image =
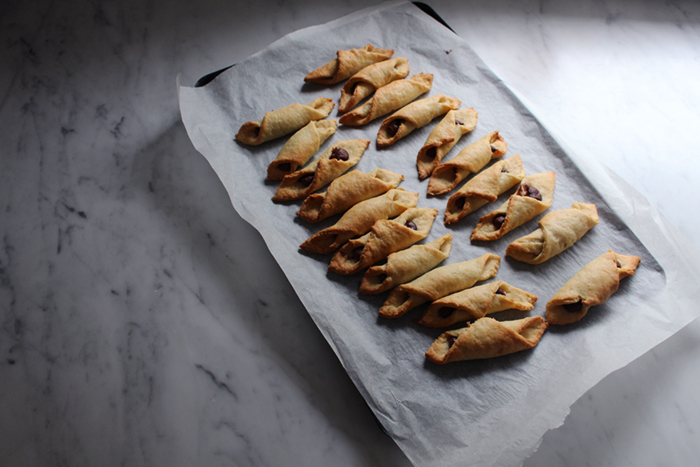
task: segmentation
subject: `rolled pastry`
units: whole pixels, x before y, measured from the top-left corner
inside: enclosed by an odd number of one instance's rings
[[[419,96],[429,91],[432,87],[433,75],[431,74],[420,73],[409,78],[394,81],[378,89],[372,98],[367,101],[361,106],[347,113],[340,117],[339,122],[344,125],[351,126],[360,126],[402,107],[414,100]]]
[[[533,309],[538,297],[503,281],[496,281],[490,283],[470,288],[447,296],[433,302],[418,323],[430,327],[447,327],[459,322],[475,320],[496,312],[512,309],[525,311]]]
[[[442,159],[459,140],[461,136],[474,130],[477,123],[478,115],[476,111],[472,108],[466,109],[450,110],[436,127],[431,132],[422,148],[419,151],[417,158],[417,167],[420,179],[423,179],[431,175],[433,171],[440,163]]]
[[[477,173],[487,165],[490,160],[498,158],[504,155],[507,149],[507,145],[497,130],[487,135],[463,149],[452,159],[437,166],[432,173],[428,186],[427,194],[436,195],[446,193],[453,189],[465,178],[471,173]]]
[[[320,156],[304,168],[284,177],[272,200],[278,202],[302,199],[331,182],[357,164],[370,142],[363,139],[353,139],[336,142]]]
[[[317,153],[322,143],[336,131],[338,123],[334,120],[320,120],[311,122],[296,132],[285,144],[274,161],[267,167],[267,180],[281,180],[287,175],[297,170],[297,168],[303,165]]]
[[[434,269],[408,283],[400,285],[392,290],[379,311],[379,315],[386,318],[398,318],[410,310],[424,303],[436,300],[445,296],[470,287],[476,283],[494,277],[498,270],[501,258],[496,254],[487,253],[479,257],[471,260],[444,266]]]
[[[313,82],[318,84],[329,85],[337,83],[350,77],[371,64],[385,60],[391,57],[394,53],[394,49],[378,49],[369,44],[364,47],[359,49],[341,50],[337,51],[337,58],[329,62],[323,66],[307,74],[304,80],[306,82]]]
[[[338,111],[342,113],[347,112],[378,89],[398,79],[404,78],[409,72],[408,60],[402,57],[398,57],[393,59],[380,62],[367,66],[351,77],[345,84],[341,91],[341,95],[339,103]]]
[[[437,209],[421,208],[410,208],[394,219],[378,220],[367,234],[357,239],[350,240],[332,257],[328,271],[344,275],[354,274],[386,258],[389,254],[402,250],[427,237],[438,211]]]
[[[524,178],[515,194],[511,195],[509,199],[497,209],[481,218],[471,235],[471,240],[489,241],[497,239],[543,212],[551,206],[552,202],[555,183],[555,171],[530,175]]]
[[[445,224],[457,222],[472,212],[489,203],[495,201],[501,195],[522,181],[526,174],[522,166],[522,162],[519,154],[511,158],[497,161],[492,166],[478,174],[470,180],[449,198],[445,212]]]
[[[452,244],[453,235],[448,233],[436,240],[427,244],[415,245],[407,249],[395,252],[389,255],[386,263],[378,266],[373,266],[366,271],[361,282],[359,291],[363,294],[378,294],[404,283],[411,281],[432,269],[449,256]]]
[[[570,247],[586,234],[589,230],[599,223],[597,210],[595,205],[576,202],[570,208],[551,212],[546,215],[539,221],[537,230],[512,242],[506,249],[506,255],[510,256],[517,260],[530,264],[540,264],[555,256]]]
[[[457,109],[461,104],[460,100],[440,94],[433,96],[418,100],[409,104],[397,111],[392,115],[384,120],[378,131],[377,142],[378,146],[383,147],[393,144],[413,131],[426,125],[439,116],[444,114],[451,110]]]
[[[611,295],[617,291],[621,278],[633,276],[642,258],[634,256],[621,255],[610,250],[587,264],[570,279],[564,285],[552,298],[546,305],[546,319],[550,324],[561,325],[577,322],[585,316],[590,307],[605,303]]]
[[[396,217],[406,210],[416,206],[418,199],[418,193],[411,193],[399,188],[390,190],[383,195],[363,201],[353,206],[340,218],[336,224],[318,232],[305,241],[300,248],[312,253],[325,254],[332,253],[350,239],[367,233],[378,220]]]
[[[306,222],[315,223],[334,215],[345,211],[357,203],[384,193],[397,186],[403,180],[405,176],[378,167],[369,173],[365,173],[358,170],[351,171],[334,180],[329,186],[326,192],[311,194],[306,198],[297,214]]]
[[[305,105],[297,103],[273,111],[267,112],[261,121],[251,121],[243,124],[234,138],[242,143],[250,145],[258,145],[296,131],[307,125],[311,121],[320,120],[328,116],[335,105],[332,99],[320,97]]]
[[[548,325],[541,316],[534,316],[518,320],[506,321],[501,322],[489,317],[479,319],[469,326],[465,328],[448,331],[439,336],[426,352],[427,359],[436,364],[443,364],[456,361],[482,359],[497,357],[532,348],[538,344]]]

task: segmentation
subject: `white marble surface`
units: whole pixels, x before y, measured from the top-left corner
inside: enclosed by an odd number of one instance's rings
[[[242,60],[290,31],[333,19],[375,2],[196,2],[44,2],[0,4],[0,146],[0,235],[0,465],[208,465],[269,466],[296,465],[405,466],[410,464],[392,441],[381,433],[361,397],[306,313],[257,232],[239,218],[212,170],[191,146],[179,119],[174,76],[191,85],[203,74]],[[535,110],[553,122],[566,140],[604,162],[647,197],[699,248],[700,228],[691,180],[700,168],[694,141],[700,118],[700,5],[692,2],[485,2],[429,2],[507,84],[529,100]],[[601,465],[694,465],[700,452],[700,325],[695,322],[641,358],[606,378],[576,403],[563,426],[549,432],[526,466]]]

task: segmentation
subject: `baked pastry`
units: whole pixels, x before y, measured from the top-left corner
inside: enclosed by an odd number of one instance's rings
[[[368,97],[378,89],[398,79],[404,78],[409,72],[408,59],[401,57],[397,57],[392,59],[380,62],[367,66],[351,77],[345,84],[341,91],[338,110],[341,114],[350,110],[363,100]]]
[[[475,320],[490,314],[510,309],[520,310],[524,311],[533,309],[538,297],[503,281],[497,281],[473,287],[447,296],[433,302],[429,307],[418,323],[430,327],[447,327],[459,322]]]
[[[427,193],[430,195],[439,195],[448,192],[454,188],[465,178],[471,173],[477,173],[487,165],[490,160],[498,158],[504,155],[507,149],[507,145],[497,130],[487,135],[463,149],[452,159],[437,166],[432,173],[428,186]]]
[[[329,62],[323,66],[307,74],[303,81],[326,85],[335,84],[350,77],[371,64],[385,60],[391,57],[394,53],[394,49],[378,49],[369,44],[362,48],[337,51],[337,58]]]
[[[506,321],[501,322],[489,317],[479,319],[469,326],[465,328],[448,331],[438,337],[425,354],[428,360],[436,364],[443,364],[457,361],[483,359],[501,356],[532,348],[537,345],[548,326],[547,322],[539,315],[518,320]]]
[[[287,175],[295,171],[303,165],[317,153],[322,143],[336,131],[338,123],[334,120],[318,120],[309,123],[294,134],[282,148],[277,157],[268,167],[267,172],[267,180],[281,180]]]
[[[331,146],[320,156],[311,163],[302,169],[285,176],[272,199],[274,201],[288,201],[302,199],[331,182],[357,164],[370,142],[363,139],[353,139],[336,142]]]
[[[323,119],[329,115],[335,104],[331,98],[320,97],[305,105],[297,103],[272,111],[267,112],[261,121],[251,121],[243,124],[234,138],[242,143],[250,145],[258,145],[294,132],[300,129],[312,121]]]
[[[408,283],[400,285],[392,290],[379,311],[379,315],[385,318],[397,318],[403,315],[408,311],[424,303],[436,300],[445,296],[470,287],[476,283],[494,277],[498,270],[501,258],[496,254],[487,253],[479,257],[471,260],[439,267],[430,271]]]
[[[471,240],[489,241],[497,239],[540,214],[550,207],[552,203],[555,180],[555,172],[548,172],[526,176],[521,183],[517,191],[503,204],[499,208],[480,218],[478,223],[471,235]]]
[[[379,294],[399,285],[413,280],[432,269],[449,256],[452,244],[453,235],[449,233],[436,240],[426,244],[414,245],[410,248],[393,253],[389,255],[385,264],[371,267],[365,273],[361,282],[359,290],[361,294]]]
[[[336,224],[318,232],[305,241],[300,248],[311,253],[326,254],[332,253],[350,239],[367,233],[378,220],[396,217],[406,210],[416,206],[418,199],[418,193],[412,193],[398,188],[390,190],[383,195],[363,201],[353,206],[340,218]]]
[[[530,264],[541,264],[570,247],[586,234],[589,230],[599,223],[597,210],[595,205],[576,202],[568,209],[559,210],[548,213],[539,221],[537,230],[512,242],[506,249],[506,255],[510,256],[517,260]]]
[[[354,170],[345,174],[331,182],[326,192],[310,194],[304,201],[300,209],[296,214],[306,222],[315,223],[334,215],[345,211],[357,203],[384,193],[397,186],[403,180],[405,176],[378,167],[369,173],[365,173],[358,170]]]
[[[409,104],[397,111],[392,115],[384,120],[378,131],[377,141],[378,147],[384,147],[392,144],[404,137],[416,129],[426,125],[439,116],[444,114],[451,110],[457,109],[461,104],[460,100],[440,94],[418,100]]]
[[[427,237],[438,211],[437,209],[421,208],[410,208],[394,219],[378,220],[368,233],[357,239],[350,240],[332,257],[328,271],[344,275],[354,274],[386,258],[389,254],[402,250]]]
[[[408,78],[394,81],[378,89],[373,96],[361,106],[345,114],[339,118],[339,122],[344,125],[351,126],[359,126],[364,125],[375,119],[387,114],[404,106],[431,89],[434,75],[430,74],[421,73]]]
[[[419,151],[417,158],[417,167],[420,179],[423,179],[431,175],[433,171],[440,163],[442,159],[459,140],[461,136],[474,130],[477,123],[478,115],[476,111],[472,108],[466,109],[450,110],[436,127],[432,130],[425,143]]]
[[[491,166],[475,176],[461,187],[458,191],[449,198],[445,211],[445,224],[457,222],[472,212],[491,202],[496,201],[498,197],[522,181],[526,174],[522,166],[520,155],[516,155],[511,158],[498,161]]]
[[[587,264],[570,279],[564,285],[552,298],[546,305],[546,319],[550,324],[561,325],[573,323],[582,319],[587,313],[590,307],[605,303],[611,295],[617,291],[622,278],[634,275],[641,260],[640,257],[621,255],[610,250]]]

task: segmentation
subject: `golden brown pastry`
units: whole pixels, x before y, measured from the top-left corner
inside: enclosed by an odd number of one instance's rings
[[[449,192],[471,173],[477,173],[487,165],[490,160],[498,158],[504,155],[507,149],[507,145],[497,130],[487,135],[463,149],[452,159],[439,165],[434,169],[429,182],[427,191],[429,195],[437,195]]]
[[[452,244],[453,235],[449,233],[436,240],[427,244],[415,245],[407,249],[390,254],[385,264],[371,267],[364,274],[359,291],[363,294],[379,294],[399,285],[413,280],[432,269],[449,256]]]
[[[445,224],[457,222],[472,212],[489,203],[497,200],[498,196],[520,183],[526,175],[519,154],[511,158],[497,161],[492,166],[478,174],[470,180],[449,198],[445,212]]]
[[[515,287],[503,281],[496,281],[490,283],[477,286],[449,295],[433,302],[418,323],[430,327],[447,327],[459,322],[475,320],[496,312],[512,309],[525,311],[533,309],[538,297],[521,289]]]
[[[360,102],[380,88],[398,79],[404,78],[409,72],[408,60],[402,57],[398,57],[393,59],[380,62],[367,66],[351,77],[345,84],[341,91],[341,95],[339,103],[338,111],[342,113],[349,111]]]
[[[476,283],[494,277],[498,270],[501,258],[496,254],[487,253],[479,257],[471,260],[439,267],[430,271],[408,283],[400,285],[392,290],[379,311],[379,315],[386,318],[398,318],[410,310],[424,303],[436,300],[445,296],[470,287]]]
[[[347,113],[340,117],[339,122],[344,125],[351,126],[360,126],[368,123],[375,119],[387,114],[404,106],[418,97],[431,89],[434,75],[430,74],[421,73],[408,78],[394,81],[378,89],[372,98],[367,101],[361,106]]]
[[[273,111],[267,112],[261,121],[251,121],[243,124],[234,138],[242,143],[250,145],[258,145],[294,132],[305,126],[311,121],[320,120],[328,116],[335,105],[332,99],[320,97],[305,105],[297,103]]]
[[[304,168],[284,177],[272,200],[277,202],[302,199],[331,182],[357,164],[370,142],[363,139],[353,139],[336,142],[320,156]]]
[[[431,132],[422,148],[419,151],[417,158],[417,167],[420,179],[423,179],[431,175],[433,171],[440,163],[442,159],[459,140],[461,136],[474,130],[478,119],[478,113],[472,108],[466,109],[450,110],[436,127]]]
[[[337,51],[337,58],[329,62],[323,66],[307,74],[304,80],[306,82],[313,82],[318,84],[329,85],[337,83],[350,77],[371,64],[385,60],[391,57],[394,53],[394,49],[378,49],[369,44],[364,47],[359,49],[341,50]]]
[[[312,253],[325,254],[332,253],[350,239],[367,233],[378,220],[396,217],[406,210],[416,206],[418,199],[418,193],[412,193],[399,188],[390,190],[383,195],[363,201],[353,206],[340,218],[336,224],[318,232],[305,241],[299,248]]]
[[[530,175],[524,178],[517,191],[505,203],[495,210],[481,218],[471,235],[471,240],[489,241],[497,239],[540,214],[550,207],[552,202],[555,183],[555,171]]]
[[[332,257],[328,271],[344,275],[354,274],[386,258],[389,254],[402,250],[427,237],[438,211],[437,209],[421,208],[410,208],[394,219],[378,220],[367,234],[357,239],[350,240]]]
[[[326,192],[311,194],[306,198],[297,214],[306,222],[315,223],[334,215],[345,211],[357,203],[384,193],[397,186],[403,180],[405,176],[379,168],[367,173],[356,170],[351,171],[334,180],[329,186]]]
[[[439,116],[444,114],[451,110],[457,109],[461,104],[460,100],[440,94],[433,96],[418,100],[407,105],[385,119],[379,129],[377,139],[377,143],[379,147],[389,146],[418,128],[423,127]]]
[[[546,319],[550,324],[561,325],[573,323],[582,319],[587,313],[590,307],[605,303],[611,295],[617,291],[621,278],[633,276],[642,258],[634,256],[621,255],[610,250],[587,264],[570,279],[564,285],[552,298],[546,305]]]
[[[589,230],[599,223],[597,210],[595,205],[576,202],[568,209],[554,211],[547,214],[539,221],[537,230],[512,242],[506,249],[506,255],[510,256],[517,260],[530,264],[541,264],[570,247],[586,234]]]
[[[534,316],[518,320],[506,321],[501,322],[489,317],[479,319],[469,326],[465,328],[448,331],[439,336],[426,352],[427,359],[436,364],[444,364],[457,361],[483,359],[501,356],[535,347],[539,342],[548,325],[541,316]]]
[[[267,180],[281,180],[287,175],[295,171],[317,153],[322,143],[336,131],[338,123],[334,120],[320,120],[311,122],[296,132],[285,144],[274,161],[268,166],[267,175]]]

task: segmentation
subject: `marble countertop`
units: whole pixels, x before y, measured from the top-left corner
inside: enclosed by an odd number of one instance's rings
[[[244,59],[291,31],[332,20],[377,1],[254,2],[101,2],[7,2],[0,7],[0,100],[0,211],[0,465],[156,465],[319,466],[332,463],[351,466],[406,466],[411,465],[392,440],[382,433],[369,409],[305,310],[258,233],[238,216],[212,169],[192,146],[179,117],[175,78],[191,86],[200,76]],[[606,164],[646,197],[696,247],[700,247],[700,226],[692,181],[700,170],[694,138],[700,123],[700,4],[688,1],[481,2],[437,1],[427,2],[538,115],[553,123],[564,141]],[[603,380],[575,403],[563,425],[549,432],[525,466],[583,466],[693,465],[700,454],[700,325],[697,320],[648,353]]]

